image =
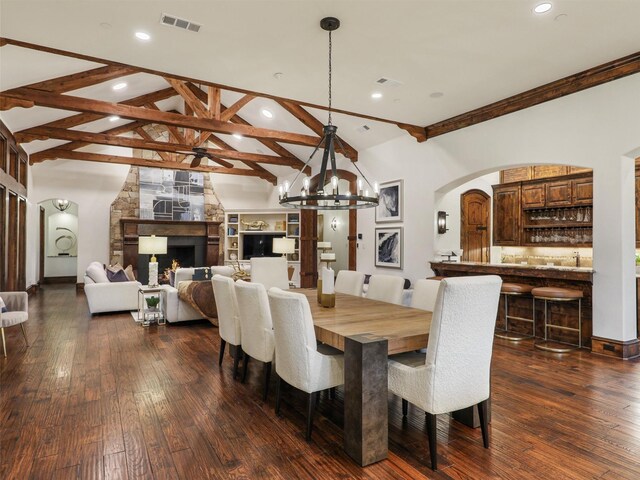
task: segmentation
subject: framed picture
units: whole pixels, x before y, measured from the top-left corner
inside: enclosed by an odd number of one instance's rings
[[[403,215],[403,180],[397,180],[380,184],[379,195],[379,204],[376,208],[376,223],[389,222],[398,222],[402,221]]]
[[[402,269],[403,230],[402,227],[392,227],[388,228],[375,228],[375,266]]]

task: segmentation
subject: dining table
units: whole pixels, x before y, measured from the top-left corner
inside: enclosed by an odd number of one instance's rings
[[[336,292],[335,307],[325,309],[317,301],[317,289],[299,289],[308,299],[314,322],[316,337],[318,341],[344,352],[344,369],[345,373],[344,392],[344,447],[347,454],[362,467],[386,459],[388,452],[388,356],[427,348],[432,312]]]

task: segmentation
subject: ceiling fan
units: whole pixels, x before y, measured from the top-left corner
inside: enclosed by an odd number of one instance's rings
[[[203,158],[207,158],[215,161],[215,157],[211,154],[207,152],[207,149],[203,147],[193,147],[191,152],[177,152],[186,155],[193,155],[194,157],[190,164],[190,168],[195,168],[199,167]]]

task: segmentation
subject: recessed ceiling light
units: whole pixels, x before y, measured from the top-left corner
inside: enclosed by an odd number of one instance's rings
[[[109,121],[114,122],[121,119],[120,118],[120,117],[116,115],[114,115],[109,117]]]
[[[243,139],[243,136],[240,134],[236,133],[235,132],[232,136],[237,139],[239,140]]]
[[[382,93],[379,92],[375,92],[371,94],[371,98],[374,99],[379,99],[383,97]]]
[[[262,109],[261,112],[262,115],[267,118],[273,118],[273,114],[270,110],[266,109]]]
[[[538,14],[546,13],[552,9],[552,4],[548,2],[538,4],[534,9],[534,12]]]
[[[137,38],[144,41],[150,40],[150,35],[144,32],[140,32],[140,31],[135,33],[136,38]]]
[[[112,89],[115,90],[119,90],[123,89],[127,87],[127,83],[125,82],[121,82],[114,85],[113,85]]]

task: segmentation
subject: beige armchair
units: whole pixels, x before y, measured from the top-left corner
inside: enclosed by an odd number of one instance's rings
[[[0,292],[0,298],[2,298],[6,305],[8,311],[4,313],[0,312],[0,329],[2,338],[3,352],[5,357],[7,356],[6,351],[6,346],[4,329],[13,326],[20,324],[27,348],[29,345],[24,325],[24,324],[28,319],[28,294],[25,292]]]

